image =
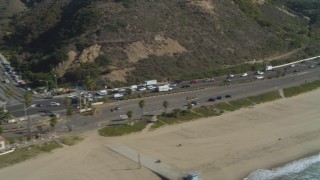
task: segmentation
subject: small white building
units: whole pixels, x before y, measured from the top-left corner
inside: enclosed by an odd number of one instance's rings
[[[5,148],[5,140],[1,135],[0,137],[0,150],[4,150]]]

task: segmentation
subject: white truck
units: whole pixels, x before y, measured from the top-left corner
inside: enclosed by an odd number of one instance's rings
[[[145,84],[146,86],[155,85],[157,84],[157,80],[147,80],[146,82],[145,80]]]
[[[138,86],[136,85],[132,85],[128,88],[134,91],[135,90],[137,90]]]
[[[273,66],[266,66],[265,71],[272,71],[273,70]]]
[[[100,96],[104,96],[107,95],[107,90],[100,90],[98,92],[97,90],[97,94]]]
[[[163,86],[158,86],[157,89],[158,92],[166,92],[170,90],[171,89],[169,85],[161,85]]]

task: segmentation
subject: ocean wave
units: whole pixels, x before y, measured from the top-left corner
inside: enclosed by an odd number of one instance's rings
[[[289,174],[296,173],[300,172],[307,168],[311,165],[315,163],[320,162],[320,155],[317,155],[313,156],[298,160],[285,165],[285,166],[277,168],[271,169],[273,170],[259,169],[249,174],[250,175],[243,179],[246,180],[271,180],[277,177]]]

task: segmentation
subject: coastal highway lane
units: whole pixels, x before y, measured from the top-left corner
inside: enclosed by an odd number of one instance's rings
[[[163,95],[144,98],[145,102],[145,106],[144,110],[145,114],[158,114],[164,111],[162,104],[162,102],[166,100],[169,101],[169,106],[168,110],[171,110],[175,108],[186,108],[187,101],[185,97],[197,97],[196,101],[200,103],[198,106],[206,104],[212,104],[222,102],[220,99],[214,102],[208,102],[208,99],[211,97],[223,96],[228,94],[232,96],[232,98],[223,100],[223,101],[227,101],[240,98],[257,95],[274,90],[278,90],[284,88],[301,84],[311,81],[318,80],[320,79],[320,73],[319,69],[310,69],[307,71],[303,72],[289,75],[278,78],[272,79],[268,79],[255,81],[250,83],[238,84],[228,86],[214,87],[200,90],[190,91],[174,94]],[[134,99],[132,100],[124,101],[120,101],[113,103],[103,105],[102,110],[100,116],[110,120],[119,118],[119,115],[126,114],[127,111],[132,110],[135,116],[140,116],[141,110],[138,105],[138,104],[141,99]],[[111,112],[110,109],[118,106],[121,108],[119,111],[115,111]]]

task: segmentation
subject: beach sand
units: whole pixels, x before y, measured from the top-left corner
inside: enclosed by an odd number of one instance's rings
[[[99,137],[96,132],[87,133],[85,141],[77,145],[56,150],[51,154],[41,156],[0,170],[0,175],[9,179],[48,179],[125,179],[160,179],[146,168],[137,169],[137,164],[104,147],[106,143],[122,144],[138,151],[143,154],[170,165],[184,172],[192,170],[198,170],[204,179],[216,179],[233,180],[242,179],[255,169],[269,169],[275,166],[298,159],[307,155],[320,152],[320,89],[291,98],[285,98],[272,102],[258,105],[254,108],[245,108],[234,112],[226,113],[222,116],[199,119],[191,122],[164,127],[154,131],[113,138]]]

